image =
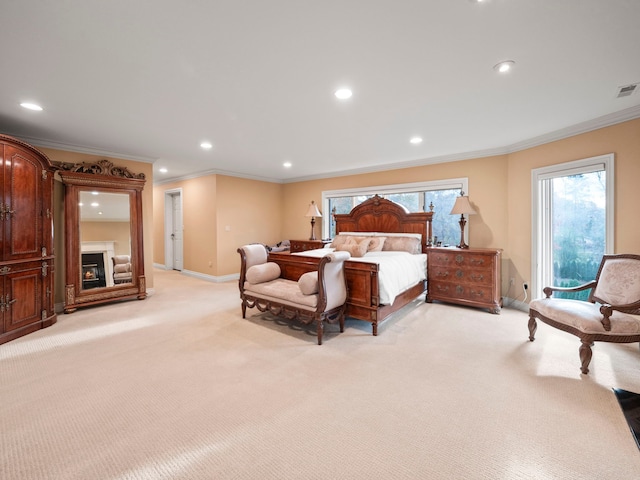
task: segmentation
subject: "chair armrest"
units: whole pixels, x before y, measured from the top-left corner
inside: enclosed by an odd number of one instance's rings
[[[603,316],[603,318],[601,322],[606,332],[611,330],[611,323],[610,318],[613,313],[613,309],[611,305],[606,304],[602,304],[600,308],[600,312]]]
[[[596,286],[596,282],[597,281],[593,280],[589,282],[582,285],[577,286],[573,287],[556,287],[550,286],[544,287],[543,292],[547,298],[551,297],[553,292],[576,292],[586,290],[590,288],[594,288]]]

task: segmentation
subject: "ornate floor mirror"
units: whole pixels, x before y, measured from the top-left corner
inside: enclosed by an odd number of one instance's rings
[[[127,299],[146,299],[144,264],[142,212],[142,191],[146,182],[144,174],[134,174],[124,167],[117,167],[107,160],[101,160],[94,164],[86,163],[75,164],[57,163],[58,173],[64,185],[65,231],[65,313],[71,313],[80,307]]]

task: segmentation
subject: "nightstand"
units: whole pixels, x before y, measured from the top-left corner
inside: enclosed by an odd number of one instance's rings
[[[435,300],[463,305],[490,309],[490,313],[499,314],[502,302],[501,293],[501,249],[470,249],[447,248],[427,248],[427,275],[428,279],[426,301],[430,303]]]
[[[319,249],[323,248],[331,243],[331,240],[290,240],[290,249],[291,253],[296,253],[315,249]]]

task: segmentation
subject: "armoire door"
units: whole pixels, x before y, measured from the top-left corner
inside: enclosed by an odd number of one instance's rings
[[[26,268],[11,272],[4,275],[4,288],[2,294],[2,302],[4,325],[4,332],[8,332],[28,326],[33,324],[34,330],[41,327],[36,323],[41,320],[42,314],[42,267]]]
[[[43,244],[42,235],[42,201],[43,187],[46,181],[46,176],[51,174],[43,170],[41,162],[32,154],[28,151],[11,145],[5,145],[4,150],[2,200],[0,207],[0,216],[4,230],[2,245],[2,260],[9,261],[38,257],[50,254],[42,251]]]

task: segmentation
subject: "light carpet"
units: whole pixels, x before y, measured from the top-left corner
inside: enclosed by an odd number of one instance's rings
[[[248,319],[242,319],[237,283],[216,284],[158,269],[154,274],[155,294],[143,301],[122,302],[61,315],[56,325],[0,346],[0,477],[4,480],[33,479],[383,479],[637,479],[640,475],[640,454],[611,388],[640,392],[640,353],[637,345],[596,344],[589,376],[580,375],[577,338],[541,324],[534,343],[528,342],[527,313],[505,308],[500,316],[478,310],[416,300],[381,326],[379,335],[373,338],[369,323],[348,319],[344,333],[328,325],[322,347],[316,344],[315,332],[249,309]]]

